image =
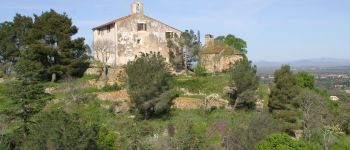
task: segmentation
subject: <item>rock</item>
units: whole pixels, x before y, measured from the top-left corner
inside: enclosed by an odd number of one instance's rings
[[[45,88],[44,91],[46,94],[53,94],[53,93],[56,88],[52,87],[47,87],[49,88]]]
[[[114,112],[115,114],[124,113],[128,112],[129,110],[129,104],[126,102],[124,102],[119,105],[115,107]]]
[[[136,118],[135,117],[135,115],[131,115],[127,118],[132,119]]]
[[[194,109],[200,109],[204,108],[206,109],[210,109],[214,107],[219,108],[229,108],[228,105],[228,101],[226,100],[221,99],[221,97],[217,94],[212,94],[208,96],[207,95],[205,99],[190,98],[184,97],[180,97],[173,100],[172,108],[175,109],[187,110]]]
[[[200,99],[190,98],[180,97],[173,100],[172,108],[177,109],[186,110],[195,109],[199,109],[201,106],[201,101]]]

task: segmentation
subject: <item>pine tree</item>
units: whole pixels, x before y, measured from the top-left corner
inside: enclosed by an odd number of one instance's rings
[[[255,108],[256,98],[255,98],[257,87],[258,89],[259,82],[259,78],[256,74],[256,66],[253,66],[251,61],[249,61],[246,57],[242,60],[237,62],[231,67],[230,72],[230,86],[232,90],[230,94],[231,103],[233,104],[233,110],[237,107],[250,109],[254,109]]]
[[[135,105],[139,113],[142,114],[145,119],[149,119],[153,115],[159,115],[169,111],[170,107],[170,103],[175,95],[173,91],[169,89],[169,85],[170,75],[167,68],[163,57],[158,53],[152,53],[148,54],[142,54],[133,61],[128,63],[126,67],[126,73],[128,77],[128,93],[130,96],[132,101]]]
[[[78,76],[82,76],[84,71],[88,66],[88,57],[86,52],[87,48],[82,37],[72,40],[72,36],[76,34],[78,30],[72,23],[71,19],[65,14],[59,14],[53,10],[42,13],[40,16],[36,15],[32,27],[30,28],[25,27],[25,31],[30,30],[24,34],[18,34],[21,42],[20,45],[25,45],[21,53],[21,65],[19,65],[17,71],[19,75],[24,74],[31,69],[25,67],[24,63],[31,67],[36,66],[41,68],[33,71],[37,71],[36,74],[41,74],[41,80],[51,78],[51,81],[56,81],[58,77],[62,77],[63,75]],[[19,21],[16,31],[20,32],[26,24],[27,20],[23,21],[24,22]]]
[[[269,109],[272,114],[274,118],[280,120],[281,123],[285,131],[292,135],[295,129],[300,129],[300,124],[299,119],[300,121],[299,103],[296,97],[298,95],[298,91],[297,82],[295,77],[293,73],[290,69],[290,66],[287,65],[282,67],[274,73],[274,81],[275,85],[272,88],[268,105]]]

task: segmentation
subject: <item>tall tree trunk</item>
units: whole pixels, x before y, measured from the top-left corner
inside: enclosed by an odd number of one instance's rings
[[[234,105],[233,105],[232,109],[235,110],[240,100],[239,96],[235,101]]]
[[[56,73],[52,73],[51,78],[51,82],[55,82],[57,77],[56,78]]]

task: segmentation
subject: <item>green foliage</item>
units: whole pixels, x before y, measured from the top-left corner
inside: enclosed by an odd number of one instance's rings
[[[118,84],[114,84],[112,85],[107,85],[102,88],[102,91],[106,92],[117,91],[121,89],[121,88]]]
[[[333,150],[349,150],[350,148],[350,137],[343,136],[338,139],[340,140],[338,140],[332,145],[330,149]]]
[[[193,30],[187,30],[184,32],[182,32],[180,36],[176,35],[173,37],[167,37],[167,47],[170,49],[169,54],[170,62],[174,65],[177,70],[179,70],[183,69],[189,66],[185,66],[185,63],[190,61],[191,57],[192,58],[198,57],[199,52],[201,48],[200,38],[195,34]],[[184,57],[184,50],[186,50],[186,52],[187,56]]]
[[[207,71],[206,68],[200,65],[198,65],[194,68],[194,72],[196,76],[206,76],[207,75]]]
[[[256,91],[258,88],[259,82],[259,78],[256,74],[256,66],[253,66],[251,61],[249,61],[245,57],[245,59],[239,61],[234,64],[231,68],[229,74],[230,72],[230,85],[229,85],[232,90],[230,94],[230,99],[232,104],[234,104],[234,108],[238,107],[241,108],[254,109],[255,107],[256,99],[255,94],[256,96]]]
[[[216,93],[220,94],[224,92],[223,91],[224,87],[228,85],[229,75],[225,73],[220,74],[211,75],[196,77],[198,76],[193,77],[189,76],[177,76],[172,80],[172,84],[171,84],[173,88],[184,88],[194,93],[200,93],[198,92],[204,93],[209,95],[210,94]]]
[[[11,99],[11,102],[8,108],[5,109],[3,113],[5,113],[7,118],[11,122],[15,120],[19,120],[21,122],[20,129],[24,132],[25,136],[29,131],[28,125],[32,122],[31,118],[39,112],[40,112],[45,105],[47,101],[51,99],[52,97],[44,92],[43,86],[39,84],[26,82],[12,82],[8,84],[7,85],[7,89],[6,93],[7,97]]]
[[[304,71],[300,72],[299,72],[294,76],[296,76],[297,84],[300,88],[305,88],[314,89],[315,87],[315,77],[309,73]]]
[[[230,35],[224,36],[220,36],[215,39],[215,42],[220,43],[224,43],[240,51],[245,54],[247,53],[247,45],[245,41],[244,40],[234,36],[235,35],[228,34]]]
[[[259,143],[256,147],[256,150],[319,150],[321,149],[319,145],[311,145],[307,144],[302,141],[299,141],[292,139],[289,135],[285,134],[272,134],[269,136],[264,140],[260,142]]]
[[[90,80],[96,79],[99,77],[97,75],[93,74],[86,74],[88,75],[84,75],[82,78],[82,79],[87,81]]]
[[[39,62],[25,59],[20,59],[15,65],[15,71],[17,72],[17,76],[21,79],[28,81],[39,81],[47,77],[43,74],[46,74],[45,66]]]
[[[62,111],[58,110],[50,113],[46,113],[40,117],[39,121],[34,125],[31,128],[29,136],[25,140],[21,149],[35,149],[39,150],[44,149],[95,149],[97,144],[94,139],[95,134],[92,128],[87,128],[84,123],[77,115],[73,114],[68,114]]]
[[[282,66],[281,69],[277,70],[274,74],[274,82],[275,84],[272,89],[271,92],[270,98],[269,105],[270,110],[279,109],[292,109],[296,105],[296,101],[294,99],[297,95],[298,94],[297,87],[297,83],[295,77],[290,69],[290,66]]]
[[[51,77],[51,81],[55,81],[57,77],[59,78],[66,76],[81,77],[88,66],[89,66],[87,52],[88,47],[84,43],[84,38],[79,38],[72,40],[72,36],[76,34],[78,30],[72,23],[71,19],[65,14],[60,14],[52,10],[43,13],[39,16],[34,14],[34,20],[30,17],[22,16],[18,14],[14,17],[13,22],[8,22],[0,24],[0,37],[4,36],[0,41],[0,54],[2,59],[1,63],[12,64],[4,70],[8,72],[12,69],[12,65],[15,64],[16,72],[19,78],[26,80],[38,80],[43,81],[47,80]]]
[[[194,124],[191,122],[187,121],[186,125],[184,130],[175,137],[177,139],[173,145],[174,145],[174,149],[198,150],[207,148],[204,142],[204,137],[194,129]]]
[[[297,98],[300,103],[300,108],[302,112],[302,118],[303,132],[304,138],[307,142],[311,142],[312,138],[314,135],[314,131],[315,129],[319,129],[326,125],[330,120],[333,117],[325,104],[326,103],[326,99],[325,99],[317,93],[308,89],[303,89],[305,90],[302,90]]]
[[[300,104],[299,103],[296,99],[297,94],[298,96],[298,91],[297,82],[293,73],[290,69],[290,66],[282,66],[281,69],[277,70],[274,74],[274,85],[272,88],[268,105],[270,111],[273,115],[275,119],[277,119],[281,120],[281,123],[286,132],[290,133],[288,134],[293,134],[293,130],[299,129],[300,127],[299,119],[300,117],[300,113],[298,109]]]
[[[169,90],[169,85],[170,75],[166,67],[163,57],[159,54],[153,53],[148,54],[142,54],[133,61],[128,63],[126,67],[126,73],[128,77],[128,92],[132,101],[135,105],[139,113],[142,114],[145,119],[147,119],[159,111],[156,110],[156,108],[160,110],[159,108],[160,106],[165,107],[164,110],[168,110],[170,107],[170,103],[172,99],[175,95],[169,95],[173,92],[165,92]]]
[[[276,122],[269,114],[265,113],[259,113],[254,116],[248,122],[244,122],[244,126],[234,129],[229,135],[228,140],[225,144],[225,147],[232,148],[236,150],[246,150],[255,149],[255,145],[260,141],[264,139],[269,135],[272,133],[280,131],[279,130],[279,128]]]

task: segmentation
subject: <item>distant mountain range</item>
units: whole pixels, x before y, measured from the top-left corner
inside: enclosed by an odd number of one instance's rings
[[[327,58],[318,58],[314,59],[305,59],[293,61],[278,62],[270,61],[260,61],[252,62],[259,67],[279,67],[282,65],[287,64],[292,66],[293,67],[335,67],[346,66],[350,66],[350,59],[345,59]]]

